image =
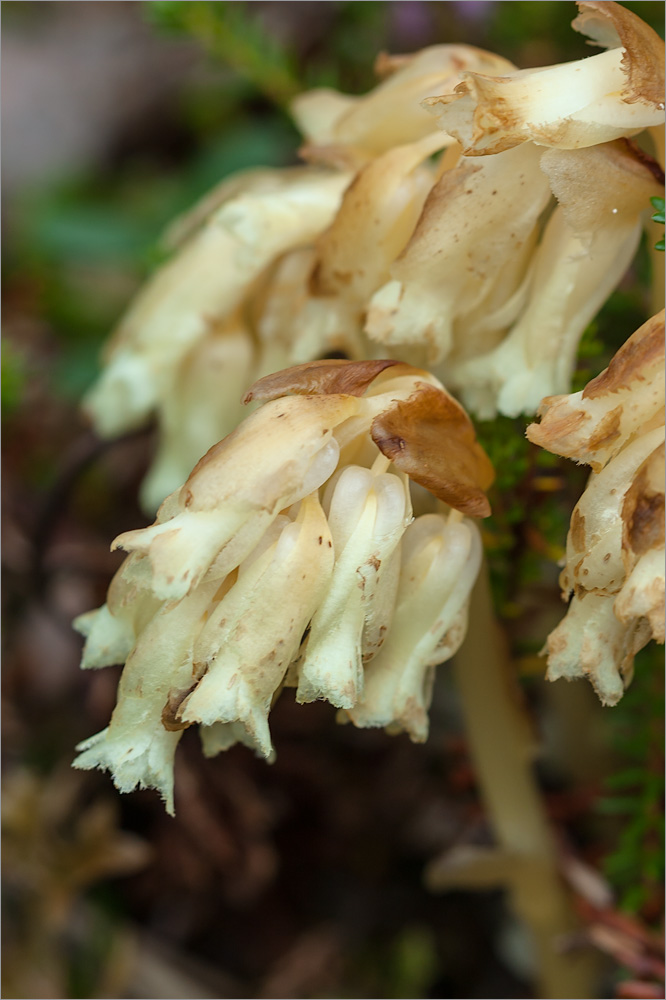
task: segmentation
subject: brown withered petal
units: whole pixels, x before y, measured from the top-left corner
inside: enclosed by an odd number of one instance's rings
[[[664,309],[638,328],[611,359],[607,368],[588,383],[582,391],[569,395],[548,396],[543,399],[538,410],[541,422],[531,424],[526,431],[528,440],[552,452],[590,465],[597,473],[621,450],[634,433],[645,431],[663,420],[664,386],[663,374],[664,358]]]
[[[484,491],[490,486],[494,478],[492,465],[476,439],[473,427],[461,406],[449,395],[426,383],[417,383],[418,389],[404,402],[398,402],[374,419],[371,428],[371,436],[383,454],[390,458],[397,468],[450,506],[470,516],[483,518],[490,515],[491,509]]]
[[[606,0],[578,0],[579,14],[572,23],[572,27],[604,48],[613,48],[620,44],[625,51],[622,60],[622,65],[627,81],[623,89],[622,98],[625,103],[633,103],[637,101],[648,101],[663,108],[664,100],[663,86],[664,74],[664,44],[656,32],[639,17],[620,4]]]
[[[401,362],[389,359],[360,361],[356,362],[338,359],[324,359],[295,366],[264,377],[255,382],[241,399],[243,403],[272,400],[286,395],[339,394],[361,397],[372,381],[383,371],[389,367],[402,364]],[[411,366],[403,365],[406,370]]]
[[[663,308],[659,313],[652,317],[631,336],[612,358],[607,368],[589,382],[583,390],[582,397],[591,399],[624,389],[628,389],[633,382],[644,380],[646,372],[652,370],[655,364],[663,365],[664,353],[664,334],[665,312]]]
[[[641,466],[625,496],[622,511],[623,533],[623,550],[641,556],[654,548],[663,547],[665,540],[664,513],[664,453],[663,446],[658,446],[648,457]]]

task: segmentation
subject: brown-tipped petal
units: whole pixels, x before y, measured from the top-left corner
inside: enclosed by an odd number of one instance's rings
[[[417,140],[435,130],[431,118],[419,107],[420,101],[432,93],[445,93],[453,90],[464,72],[473,70],[484,73],[511,73],[515,67],[502,57],[469,46],[444,44],[428,47],[411,55],[385,58],[381,67],[384,79],[368,93],[360,97],[352,97],[324,88],[298,95],[292,103],[291,110],[297,126],[311,145],[346,145],[370,158],[400,144]]]
[[[485,517],[492,512],[484,492],[494,480],[494,470],[488,458],[476,439],[472,424],[460,405],[445,392],[425,383],[417,383],[418,389],[404,402],[398,402],[374,419],[371,428],[371,436],[383,454],[390,458],[397,468],[450,506],[470,516]]]
[[[639,132],[662,121],[664,108],[664,68],[663,43],[654,32],[637,17],[614,2],[582,3],[583,12],[575,26],[610,50],[577,61],[497,75],[477,71],[467,72],[452,94],[450,89],[424,100],[421,105],[435,115],[441,128],[460,142],[466,156],[480,156],[499,153],[529,140],[542,145],[565,149],[587,147]]]
[[[624,53],[621,64],[627,80],[622,92],[623,101],[630,104],[639,101],[648,102],[663,110],[664,104],[663,82],[664,78],[664,43],[652,28],[624,6],[608,0],[578,0],[579,14],[572,23],[572,27],[604,48],[624,47]]]
[[[402,363],[391,359],[360,361],[356,362],[346,360],[326,359],[295,366],[259,379],[243,396],[243,402],[272,400],[287,395],[338,394],[362,396],[372,381],[385,369]]]
[[[550,396],[543,399],[537,412],[542,422],[528,426],[526,433],[529,440],[550,451],[589,465],[597,472],[623,448],[632,435],[645,432],[663,421],[664,393],[664,311],[653,317],[631,336],[612,359],[608,367],[589,383],[582,391],[569,395]]]
[[[664,347],[665,313],[663,309],[659,313],[652,317],[629,338],[612,359],[607,368],[585,386],[581,397],[591,399],[632,387],[632,383],[645,381],[646,376],[656,365],[663,367]]]
[[[664,449],[660,444],[648,457],[640,467],[624,499],[622,507],[623,536],[622,545],[626,560],[631,566],[636,556],[641,556],[656,548],[663,549],[665,540],[664,513]]]

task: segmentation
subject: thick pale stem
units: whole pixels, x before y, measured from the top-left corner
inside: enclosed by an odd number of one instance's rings
[[[528,929],[533,940],[538,964],[539,998],[589,998],[592,988],[592,969],[588,956],[577,953],[562,953],[562,938],[576,926],[567,892],[558,874],[555,844],[544,810],[532,767],[533,740],[513,682],[505,639],[496,622],[492,606],[487,570],[484,566],[472,597],[468,636],[452,664],[460,693],[471,753],[482,795],[499,846],[516,862],[506,873],[512,908]]]

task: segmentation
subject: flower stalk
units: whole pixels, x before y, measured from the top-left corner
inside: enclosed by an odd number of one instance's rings
[[[487,568],[484,564],[471,597],[470,616],[474,623],[452,665],[480,790],[498,846],[492,858],[471,855],[467,864],[436,863],[429,872],[429,881],[433,888],[446,888],[457,884],[477,887],[501,884],[508,888],[511,908],[527,929],[532,939],[538,972],[538,996],[543,998],[588,997],[592,986],[589,956],[564,950],[566,936],[575,928],[575,920],[566,888],[559,874],[556,843],[544,809],[532,766],[533,739],[514,684],[506,639],[494,617]]]

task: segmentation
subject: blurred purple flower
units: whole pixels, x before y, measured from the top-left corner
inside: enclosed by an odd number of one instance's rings
[[[412,45],[418,45],[427,44],[433,33],[433,19],[428,3],[417,0],[399,0],[391,5],[393,37],[398,39],[403,48],[407,48]]]
[[[490,12],[490,9],[495,6],[497,0],[455,0],[454,4],[456,11],[462,19],[472,22],[479,22],[484,20]]]

